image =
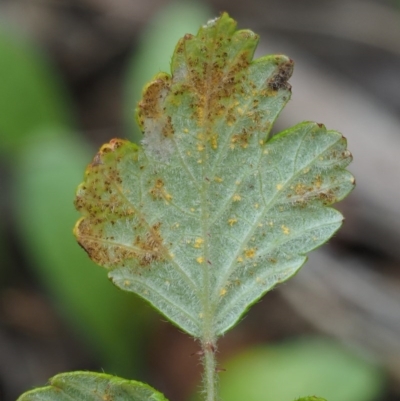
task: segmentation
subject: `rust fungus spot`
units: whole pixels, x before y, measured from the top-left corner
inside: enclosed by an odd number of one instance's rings
[[[242,134],[236,134],[232,136],[231,140],[231,144],[233,147],[234,149],[235,145],[240,145],[243,149],[247,148],[249,143],[250,133],[245,129],[243,129],[241,133]]]
[[[195,242],[194,243],[194,247],[197,248],[201,248],[204,242],[204,239],[202,238],[196,238]]]
[[[124,145],[128,141],[117,138],[114,138],[110,140],[110,146],[112,150],[115,150],[119,148]]]
[[[232,111],[226,110],[224,103],[224,99],[228,99],[237,94],[244,94],[246,91],[245,86],[246,76],[245,71],[250,63],[251,55],[249,51],[243,51],[236,57],[228,63],[227,45],[223,42],[226,40],[217,38],[215,42],[215,47],[211,51],[207,46],[199,47],[201,55],[197,57],[188,57],[188,70],[190,74],[190,86],[196,94],[191,106],[194,116],[198,120],[199,125],[203,125],[204,120],[211,121],[219,117],[227,115],[228,124],[233,124],[235,120]],[[212,149],[216,149],[216,141],[211,137],[210,141]],[[208,54],[212,51],[214,54]]]
[[[81,196],[77,195],[74,201],[75,208],[79,211],[82,209],[85,209],[87,206],[86,198]]]
[[[142,126],[144,122],[144,118],[156,118],[161,116],[162,110],[160,106],[160,101],[164,97],[170,86],[170,78],[165,74],[152,82],[145,88],[142,99],[139,103],[138,108],[138,117]]]
[[[229,220],[228,218],[228,223],[231,227],[235,224],[236,224],[238,220],[235,218],[230,218]]]
[[[172,197],[169,193],[168,194],[164,188],[164,183],[160,178],[156,179],[156,180],[154,185],[150,191],[151,196],[155,199],[163,199],[168,202],[172,199]]]
[[[272,77],[268,79],[267,83],[268,87],[274,91],[277,91],[281,89],[290,89],[291,87],[288,81],[292,74],[293,70],[293,64],[294,66],[293,60],[289,59],[288,61],[279,65],[276,72],[272,76]]]
[[[112,152],[124,145],[127,141],[121,139],[115,138],[108,143],[103,145],[93,159],[93,160],[90,165],[90,167],[95,167],[104,164],[103,159],[102,157],[107,154]]]
[[[251,249],[246,249],[244,253],[245,257],[248,258],[254,258],[256,254],[256,249],[254,248],[249,248]]]
[[[167,119],[165,124],[162,129],[162,135],[167,138],[171,138],[174,133],[174,129],[172,123],[171,117],[167,115]]]
[[[335,193],[332,189],[328,189],[328,190],[318,193],[317,198],[325,205],[329,205],[336,202],[337,200],[335,194]]]
[[[241,201],[242,198],[241,197],[239,194],[234,194],[232,199],[233,199],[234,202],[238,202]]]
[[[161,224],[157,223],[150,227],[148,232],[146,233],[144,237],[140,236],[135,237],[134,246],[140,249],[136,256],[138,259],[141,266],[147,266],[156,261],[160,261],[164,259],[165,251],[162,244],[162,239],[160,233],[160,228]]]
[[[297,196],[301,196],[305,195],[308,191],[308,190],[305,184],[301,183],[298,183],[295,187],[294,189]]]
[[[74,230],[75,235],[77,239],[78,243],[87,253],[92,260],[97,263],[106,266],[111,266],[115,261],[110,259],[109,254],[109,250],[107,246],[102,243],[101,238],[101,230],[97,232],[94,229],[96,222],[89,218],[81,218],[77,223]]]
[[[316,189],[320,189],[322,185],[322,179],[321,175],[317,175],[313,181],[312,183],[315,187]]]
[[[216,150],[218,147],[218,143],[217,138],[218,140],[218,136],[217,134],[213,134],[210,138],[210,141],[212,149]]]

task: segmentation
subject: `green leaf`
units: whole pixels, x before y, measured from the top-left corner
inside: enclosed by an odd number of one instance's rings
[[[60,374],[50,379],[50,386],[37,389],[28,392],[19,397],[17,401],[96,401],[100,400],[109,401],[167,401],[163,395],[148,385],[140,382],[127,380],[114,376],[104,374],[89,372],[74,372]]]
[[[306,397],[299,398],[295,401],[327,401],[323,398],[322,398],[314,396],[310,396]]]
[[[267,56],[251,61],[259,37],[248,30],[235,31],[236,23],[225,14],[200,29],[197,36],[187,35],[179,41],[171,62],[172,75],[160,74],[145,88],[137,113],[139,124],[144,133],[143,148],[118,138],[103,146],[87,169],[84,182],[77,190],[76,206],[84,216],[75,226],[75,236],[95,262],[109,269],[109,277],[120,288],[137,293],[152,304],[173,322],[192,335],[211,342],[237,322],[247,308],[275,285],[296,273],[306,260],[305,254],[328,240],[342,224],[342,215],[328,206],[346,196],[353,189],[354,178],[344,169],[352,159],[342,135],[334,131],[327,131],[322,124],[303,123],[268,139],[272,124],[290,97],[290,86],[287,82],[292,72],[293,61],[283,55]]]
[[[73,125],[66,94],[62,85],[47,59],[30,43],[5,30],[0,27],[0,74],[1,78],[0,83],[0,131],[1,135],[0,150],[7,156],[10,152],[15,155],[23,143],[38,130],[57,127],[51,132],[54,136],[60,133],[60,128],[69,128]]]
[[[246,350],[226,361],[222,365],[226,370],[220,377],[220,396],[222,400],[237,401],[245,400],[250,401],[290,401],[297,400],[300,395],[309,394],[314,394],[329,401],[371,401],[379,399],[384,390],[384,372],[370,361],[333,341],[315,338],[304,338],[284,342],[278,345],[259,345]],[[297,401],[319,401],[320,397],[304,397]]]

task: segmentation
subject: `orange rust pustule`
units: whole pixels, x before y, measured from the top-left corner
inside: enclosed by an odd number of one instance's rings
[[[119,194],[116,190],[114,186],[122,184],[122,180],[117,169],[106,170],[107,175],[105,178],[102,171],[92,171],[92,180],[88,182],[86,186],[82,187],[84,193],[81,195],[78,194],[75,199],[75,206],[77,210],[83,213],[86,211],[87,214],[93,218],[98,218],[105,213],[116,215],[121,217],[134,214],[134,210],[127,208],[123,208],[124,204]]]
[[[160,234],[160,229],[161,223],[157,223],[150,227],[149,231],[143,236],[138,236],[135,238],[134,245],[142,250],[138,253],[137,258],[139,261],[140,266],[148,266],[152,263],[156,261],[161,261],[165,259],[166,252],[163,246],[162,242],[162,238]]]
[[[136,249],[132,249],[123,245],[113,244],[106,241],[113,241],[114,237],[105,237],[102,230],[96,230],[97,225],[91,218],[81,220],[75,231],[78,243],[86,252],[93,261],[98,264],[110,268],[114,268],[119,266],[123,266],[126,261],[134,259],[137,260],[139,266],[147,266],[156,261],[161,261],[165,260],[166,251],[163,247],[162,240],[159,229],[161,224],[157,223],[150,227],[148,232],[141,236],[136,237],[133,244]]]
[[[329,190],[322,191],[317,194],[316,198],[322,202],[325,206],[330,205],[337,202],[337,198],[333,189],[327,189]]]
[[[152,196],[154,200],[158,200],[163,199],[168,202],[172,199],[172,196],[166,191],[164,187],[165,185],[163,180],[159,178],[157,178],[153,186],[150,190],[149,192],[151,196]]]
[[[272,76],[272,77],[268,79],[267,84],[269,88],[275,91],[282,89],[286,89],[291,90],[291,85],[287,82],[291,76],[293,72],[293,68],[294,64],[293,60],[289,59],[288,61],[279,65],[276,72]]]
[[[220,115],[225,114],[225,107],[223,103],[223,99],[228,99],[235,95],[241,95],[245,94],[244,83],[247,78],[245,72],[250,63],[251,53],[245,50],[234,60],[229,60],[226,43],[227,39],[221,36],[216,38],[213,48],[208,48],[204,42],[203,47],[199,46],[202,56],[189,56],[187,62],[189,81],[182,83],[181,87],[176,89],[176,93],[183,93],[187,91],[192,91],[196,94],[191,105],[195,118],[200,121],[206,120],[211,121]],[[187,41],[202,39],[188,35],[178,45],[177,52],[184,52]]]
[[[160,107],[160,101],[164,96],[163,92],[169,91],[170,87],[170,79],[167,75],[163,75],[163,76],[150,83],[145,89],[143,95],[142,99],[138,105],[138,116],[140,124],[143,125],[145,118],[156,118],[161,116],[162,110]]]
[[[164,198],[164,182],[159,178],[157,179],[156,179],[155,183],[151,190],[149,191],[151,195],[154,199],[160,199]]]
[[[247,148],[251,135],[246,129],[245,130],[244,128],[240,134],[236,134],[232,136],[231,142],[234,146],[236,144],[240,145],[243,148]]]
[[[172,124],[172,120],[170,116],[167,116],[167,120],[162,129],[161,132],[164,137],[169,138],[174,134],[174,129]]]
[[[117,150],[129,141],[114,139],[107,144],[103,145],[86,171],[85,182],[79,187],[75,201],[75,206],[84,216],[75,227],[74,232],[80,246],[85,249],[91,259],[98,264],[111,269],[122,266],[129,260],[131,266],[147,266],[156,261],[163,261],[169,254],[162,245],[162,239],[160,233],[160,223],[149,226],[139,210],[124,197],[122,173],[119,163],[126,154],[125,149]],[[125,238],[120,242],[116,235],[115,225],[121,223],[133,228],[131,244],[126,244]],[[163,181],[159,179],[155,184],[155,195],[168,199],[172,197],[165,192]]]
[[[111,259],[109,255],[109,250],[100,240],[103,232],[102,230],[94,231],[94,227],[97,227],[97,223],[90,218],[86,218],[81,220],[75,230],[75,234],[79,245],[85,250],[90,258],[96,263],[105,266],[110,266],[117,261]]]
[[[117,163],[110,164],[106,164],[105,157],[118,149],[129,141],[118,139],[113,139],[107,144],[103,145],[87,168],[85,182],[80,186],[74,202],[76,209],[85,215],[88,215],[98,223],[102,222],[104,214],[111,214],[118,217],[131,216],[135,213],[132,208],[124,207],[124,203],[116,186],[122,185],[122,180],[118,167],[118,163],[121,159],[122,155],[116,155],[113,160]]]
[[[294,198],[294,200],[298,206],[305,206],[309,203],[315,201],[320,201],[323,205],[327,206],[337,202],[337,198],[335,192],[340,189],[336,188],[320,189],[321,183],[319,180],[318,183],[314,182],[312,183],[316,186],[307,186],[303,184],[297,184],[294,188],[294,192],[287,195],[288,200]]]
[[[93,159],[91,163],[89,164],[88,168],[95,167],[104,164],[103,160],[103,156],[108,153],[112,152],[116,150],[128,142],[129,141],[125,140],[117,138],[112,138],[109,143],[104,144],[96,154]]]

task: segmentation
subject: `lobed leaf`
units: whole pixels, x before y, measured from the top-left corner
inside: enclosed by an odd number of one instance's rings
[[[79,242],[93,260],[108,269],[111,280],[120,288],[137,293],[152,304],[174,323],[195,337],[213,339],[233,326],[249,306],[275,285],[293,275],[306,260],[306,253],[327,241],[342,224],[342,215],[328,206],[345,197],[353,189],[354,179],[345,169],[352,158],[342,134],[327,130],[323,125],[308,122],[302,123],[271,138],[269,134],[274,121],[291,96],[289,80],[293,67],[293,61],[282,55],[267,56],[251,61],[259,36],[248,30],[236,31],[236,24],[226,13],[199,29],[197,36],[187,35],[178,42],[171,63],[171,75],[160,73],[145,89],[137,110],[137,118],[144,135],[142,148],[118,138],[103,146],[87,169],[84,182],[77,191],[76,206],[83,216],[74,229]]]
[[[163,395],[148,385],[140,382],[127,380],[114,376],[104,374],[89,372],[73,372],[56,375],[50,381],[50,385],[46,387],[36,389],[25,393],[19,397],[17,401],[93,401],[103,400],[108,401],[167,401]]]

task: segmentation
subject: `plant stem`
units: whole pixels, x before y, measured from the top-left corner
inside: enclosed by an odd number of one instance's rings
[[[217,372],[217,364],[215,354],[215,345],[211,342],[202,343],[203,359],[204,372],[203,383],[204,391],[206,395],[205,400],[208,401],[217,401],[217,381],[218,377]]]

